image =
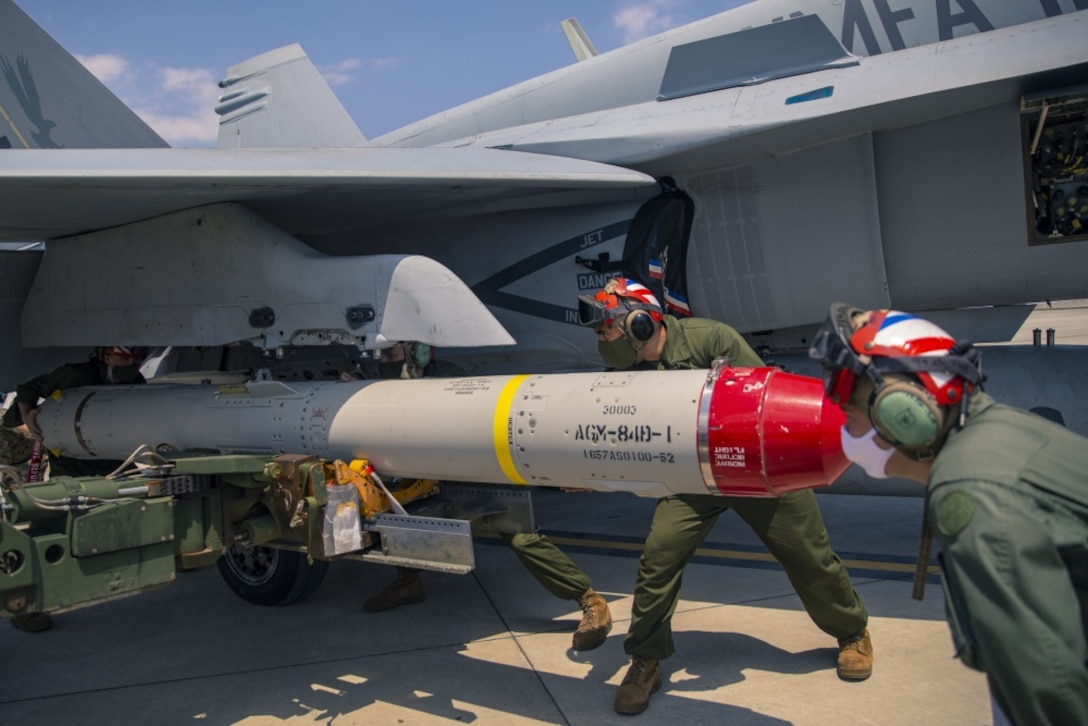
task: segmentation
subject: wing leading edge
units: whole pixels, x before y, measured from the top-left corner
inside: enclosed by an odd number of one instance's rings
[[[229,201],[275,202],[289,211],[292,201],[305,197],[309,204],[322,192],[350,193],[351,212],[375,224],[387,222],[409,209],[417,215],[470,199],[477,203],[513,195],[531,197],[559,190],[596,190],[641,187],[655,184],[652,177],[620,167],[554,156],[488,149],[357,149],[233,149],[5,150],[0,175],[0,206],[7,211],[0,222],[0,240],[49,239],[123,224],[202,205]],[[304,234],[309,230],[292,226],[292,233]],[[390,191],[400,202],[390,206]]]

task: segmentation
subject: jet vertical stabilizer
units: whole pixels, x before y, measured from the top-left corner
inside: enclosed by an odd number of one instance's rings
[[[577,19],[572,17],[562,21],[561,26],[575,56],[578,61],[582,61],[597,56],[599,53]]]
[[[224,91],[215,110],[220,115],[219,148],[338,148],[361,147],[367,145],[366,139],[300,46],[293,44],[254,57],[230,68],[226,78],[218,83]]]
[[[101,148],[167,147],[167,143],[10,0],[0,0],[0,149]]]

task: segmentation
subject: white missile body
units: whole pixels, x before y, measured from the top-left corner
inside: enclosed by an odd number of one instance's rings
[[[76,458],[123,459],[144,443],[157,450],[202,450],[223,453],[311,454],[327,459],[368,459],[380,475],[491,483],[577,487],[658,497],[676,493],[772,497],[784,491],[832,483],[848,465],[839,445],[840,411],[824,399],[820,381],[767,368],[718,368],[713,371],[649,371],[304,383],[257,381],[234,385],[181,385],[101,386],[69,390],[42,405],[37,421],[51,451]]]

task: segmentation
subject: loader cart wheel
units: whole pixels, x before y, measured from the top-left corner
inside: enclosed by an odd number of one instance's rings
[[[312,565],[307,562],[307,554],[261,546],[247,548],[236,544],[229,547],[217,561],[217,567],[229,587],[241,598],[251,603],[268,606],[288,605],[303,600],[315,591],[324,578],[328,567],[328,561],[315,559]]]

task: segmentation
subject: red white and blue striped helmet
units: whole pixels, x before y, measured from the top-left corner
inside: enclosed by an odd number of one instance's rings
[[[663,318],[663,308],[655,295],[645,286],[631,279],[618,277],[608,281],[605,286],[592,297],[579,295],[579,321],[581,325],[596,327],[602,324],[610,324],[617,319],[621,319],[634,310],[645,310],[649,312],[654,322],[660,322]]]
[[[893,310],[875,310],[870,312],[868,320],[853,333],[850,340],[852,347],[857,354],[873,357],[878,370],[883,368],[877,358],[947,357],[956,346],[957,341],[943,329],[929,321],[909,313]],[[950,372],[939,370],[928,371],[914,370],[912,372],[941,405],[950,405],[961,400],[966,381]]]
[[[983,380],[979,352],[967,341],[957,341],[944,329],[929,321],[909,313],[893,310],[867,311],[836,302],[810,348],[810,357],[820,362],[824,369],[825,393],[840,403],[848,398],[856,377],[863,374],[879,380],[882,373],[905,373],[915,376],[940,405],[959,404],[965,395]]]

